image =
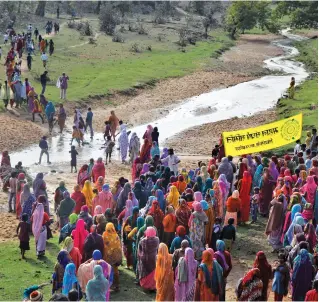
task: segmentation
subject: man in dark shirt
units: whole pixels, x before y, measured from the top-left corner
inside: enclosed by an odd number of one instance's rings
[[[88,126],[90,129],[90,138],[93,138],[94,133],[93,128],[93,113],[91,109],[92,108],[88,108],[88,110],[86,118],[85,131],[87,131]]]
[[[32,64],[32,60],[33,60],[31,55],[29,52],[27,58],[27,64],[29,72],[31,69]]]
[[[235,218],[229,218],[228,221],[228,225],[223,227],[223,229],[219,238],[225,242],[226,250],[230,252],[231,254],[232,246],[232,245],[236,238],[236,230],[234,226],[233,227],[234,219]]]
[[[46,154],[47,156],[47,163],[50,164],[52,163],[49,160],[48,145],[47,141],[47,137],[45,136],[43,136],[39,143],[39,146],[41,150],[39,161],[39,164],[41,164],[41,162],[43,154]]]
[[[42,90],[41,94],[43,94],[43,96],[46,88],[47,80],[48,80],[47,75],[48,71],[44,71],[44,72],[40,77],[41,84],[42,86]]]

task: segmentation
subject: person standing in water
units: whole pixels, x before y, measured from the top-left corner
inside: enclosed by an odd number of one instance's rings
[[[43,154],[46,154],[47,156],[47,163],[50,164],[52,163],[49,160],[49,156],[48,149],[49,149],[47,141],[47,137],[45,136],[44,135],[40,141],[39,146],[41,150],[40,154],[39,163],[40,165],[41,163],[41,162]]]
[[[87,127],[91,128],[90,129],[90,138],[92,139],[94,134],[93,127],[93,113],[90,107],[89,106],[88,111],[86,117],[85,131],[87,131]]]
[[[113,137],[114,142],[115,140],[115,133],[117,129],[117,128],[119,125],[119,120],[115,114],[115,113],[112,109],[109,119],[111,131],[111,137]]]

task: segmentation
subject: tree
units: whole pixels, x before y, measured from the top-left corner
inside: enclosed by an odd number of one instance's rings
[[[233,39],[238,32],[243,33],[247,30],[251,29],[257,26],[263,30],[266,29],[274,33],[278,31],[279,27],[276,16],[272,12],[270,6],[270,2],[262,1],[239,1],[237,2],[233,2],[231,6],[228,8],[225,23],[226,21],[226,29],[230,34]]]
[[[125,15],[125,14],[129,13],[131,9],[131,2],[125,1],[117,1],[119,2],[115,2],[113,6],[115,9],[119,11],[122,17],[123,19]]]
[[[278,17],[281,17],[287,14],[290,18],[290,26],[297,28],[313,28],[318,29],[318,1],[282,1],[284,2],[279,2],[275,10]]]
[[[210,13],[202,19],[202,21],[205,33],[205,37],[207,40],[208,36],[208,32],[209,28],[213,27],[217,27],[218,26],[218,22],[216,18],[215,18],[213,13]]]
[[[113,35],[117,24],[119,19],[117,14],[115,10],[113,9],[112,9],[111,5],[106,5],[101,8],[99,16],[100,28],[100,30],[104,32],[108,35]]]
[[[45,16],[45,13],[46,1],[39,1],[35,12],[36,15],[43,17]]]

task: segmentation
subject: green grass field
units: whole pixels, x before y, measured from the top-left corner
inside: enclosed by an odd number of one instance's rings
[[[307,80],[301,85],[297,87],[294,100],[288,99],[281,99],[280,106],[277,107],[278,119],[286,118],[302,112],[303,114],[303,128],[302,143],[304,140],[306,135],[306,131],[310,130],[318,125],[318,78],[317,74],[313,74],[311,79]],[[296,43],[296,46],[300,52],[300,53],[295,59],[304,63],[310,72],[317,72],[318,64],[318,39],[311,39],[306,41]],[[294,144],[292,144],[273,150],[278,154],[283,154],[293,149]]]
[[[47,245],[46,255],[42,260],[38,260],[35,254],[35,249],[34,240],[31,236],[30,245],[31,250],[26,253],[27,260],[21,260],[20,254],[19,243],[18,241],[13,241],[0,244],[0,301],[21,301],[23,296],[24,289],[30,286],[48,282],[50,282],[57,255],[60,249],[58,245],[58,237],[56,234],[54,239],[50,239]],[[126,270],[122,265],[120,268],[120,292],[111,294],[111,299],[115,301],[135,300],[139,301],[154,300],[155,295],[144,291],[139,287],[134,284],[134,275],[132,271]],[[52,285],[47,285],[41,290],[44,295],[44,301],[48,301],[51,296]]]
[[[124,90],[138,84],[154,79],[162,79],[170,77],[178,77],[206,67],[211,67],[218,51],[227,49],[234,44],[223,30],[217,30],[210,33],[213,38],[209,40],[197,42],[196,45],[188,45],[183,53],[177,43],[178,39],[177,29],[179,24],[170,24],[166,26],[157,25],[147,22],[143,23],[149,35],[140,35],[136,32],[127,31],[122,34],[126,43],[118,43],[112,42],[112,37],[99,33],[95,44],[88,44],[88,37],[83,37],[77,30],[68,28],[65,21],[59,34],[48,38],[52,38],[55,44],[55,52],[52,57],[49,57],[47,69],[49,73],[50,82],[47,87],[46,95],[51,101],[59,102],[59,90],[55,86],[58,77],[64,72],[70,77],[67,100],[78,101],[97,95],[105,95],[112,91]],[[23,72],[23,78],[28,77],[31,83],[36,87],[36,91],[40,91],[39,77],[44,71],[38,50],[32,65],[32,72]],[[135,42],[142,51],[138,53],[132,52],[131,48]],[[91,19],[90,21],[97,35],[98,21]],[[158,41],[158,35],[165,32],[164,41]],[[0,71],[0,80],[4,80],[4,70]],[[8,47],[4,47],[3,54],[7,52]],[[146,50],[150,44],[152,51]]]

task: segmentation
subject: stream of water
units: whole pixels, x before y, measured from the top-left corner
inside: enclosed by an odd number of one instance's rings
[[[235,117],[247,116],[273,107],[287,88],[292,76],[296,78],[296,84],[298,84],[306,79],[308,75],[303,64],[291,59],[298,54],[298,50],[291,46],[291,42],[305,38],[291,34],[285,29],[281,34],[286,37],[273,43],[284,49],[285,53],[284,55],[265,60],[265,68],[278,72],[285,75],[271,75],[223,89],[215,89],[210,92],[199,95],[186,100],[180,103],[163,118],[153,121],[151,124],[158,127],[160,132],[160,145],[163,145],[166,139],[182,131],[202,124],[214,122]],[[48,138],[51,165],[49,170],[56,169],[69,169],[71,132],[69,131],[61,135]],[[40,152],[38,145],[36,144],[19,152],[11,153],[11,162],[14,166],[18,161],[23,161],[23,166],[28,167],[31,174],[37,173],[39,171],[47,171],[47,164],[35,165],[38,161]],[[104,157],[104,151],[101,147],[104,141],[102,133],[95,133],[94,139],[78,149],[78,162],[86,161],[90,158]],[[141,138],[146,128],[146,123],[135,127],[130,130],[137,133]],[[45,154],[42,159],[43,164],[46,160]],[[199,116],[198,111],[202,111]],[[115,154],[115,158],[119,157]]]

